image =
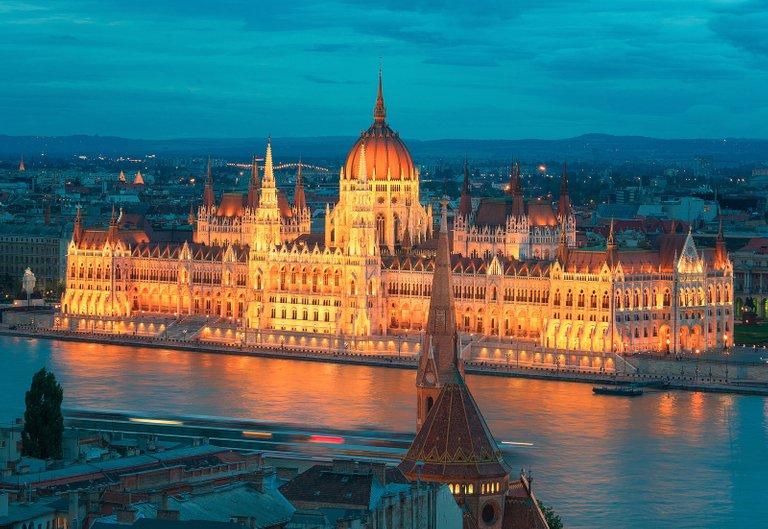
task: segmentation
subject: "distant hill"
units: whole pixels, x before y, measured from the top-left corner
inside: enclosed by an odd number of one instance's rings
[[[517,140],[473,140],[451,139],[425,141],[405,139],[416,161],[431,161],[436,159],[459,160],[466,155],[475,160],[509,160],[513,158],[538,161],[561,160],[607,163],[619,163],[624,161],[655,160],[669,162],[690,161],[698,157],[710,157],[715,164],[748,164],[768,161],[768,140],[732,138],[724,139],[664,139],[636,136],[616,136],[604,134],[587,134],[578,137],[554,140],[523,139]],[[207,139],[203,138],[159,140],[130,139],[117,137],[80,135],[51,137],[33,136],[0,136],[0,157],[15,159],[22,153],[31,158],[42,153],[50,157],[60,158],[78,155],[132,156],[141,157],[150,154],[166,156],[183,156],[211,154],[215,156],[248,158],[254,153],[263,153],[267,138]],[[303,157],[343,161],[356,137],[333,136],[329,137],[273,138],[273,147],[278,158]]]

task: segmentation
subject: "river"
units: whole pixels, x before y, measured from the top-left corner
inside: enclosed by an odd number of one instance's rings
[[[768,510],[768,398],[675,391],[648,392],[640,398],[594,396],[588,384],[470,375],[466,379],[497,440],[533,443],[533,447],[518,447],[506,457],[513,469],[532,468],[536,494],[561,515],[567,528],[726,528],[767,526]],[[415,371],[409,370],[82,343],[0,336],[0,420],[6,423],[23,414],[24,396],[34,372],[45,366],[53,370],[65,391],[64,406],[122,409],[170,414],[230,416],[346,428],[366,427],[410,432],[415,426]]]

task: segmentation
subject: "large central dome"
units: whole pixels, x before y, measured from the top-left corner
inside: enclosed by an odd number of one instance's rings
[[[359,161],[362,145],[365,144],[365,150],[367,177],[372,180],[385,181],[389,179],[396,180],[411,180],[416,179],[416,174],[410,153],[397,132],[393,131],[385,122],[386,114],[383,98],[381,72],[379,76],[378,94],[374,112],[374,123],[365,131],[361,133],[361,137],[357,140],[350,151],[345,164],[345,174],[347,178],[358,179]]]

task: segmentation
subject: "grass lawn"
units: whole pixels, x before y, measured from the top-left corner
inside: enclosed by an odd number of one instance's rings
[[[752,326],[738,325],[734,325],[734,343],[737,345],[745,344],[750,345],[768,345],[768,323],[762,323]]]

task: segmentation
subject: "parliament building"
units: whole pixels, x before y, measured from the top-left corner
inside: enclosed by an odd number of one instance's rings
[[[426,329],[437,245],[433,211],[419,200],[419,172],[404,142],[387,123],[380,76],[373,124],[356,140],[339,172],[339,196],[335,206],[326,210],[324,232],[312,233],[300,166],[292,205],[276,186],[270,141],[262,168],[253,163],[248,192],[215,194],[209,167],[203,199],[194,216],[194,240],[180,242],[153,240],[150,232],[114,213],[107,229],[88,229],[78,214],[67,252],[66,290],[61,302],[62,323],[76,328],[78,321],[98,319],[121,321],[152,314],[178,319],[202,316],[236,325],[243,343],[256,344],[263,333],[319,336],[380,337],[418,333]],[[450,230],[452,280],[457,328],[472,339],[514,343],[546,356],[581,351],[588,367],[601,367],[606,353],[654,352],[679,354],[726,348],[733,340],[733,271],[720,230],[715,248],[698,249],[690,232],[661,234],[650,248],[619,249],[611,231],[604,248],[576,249],[576,227],[564,171],[558,204],[526,199],[518,166],[512,168],[509,197],[483,200],[473,209],[466,165],[461,200]]]

